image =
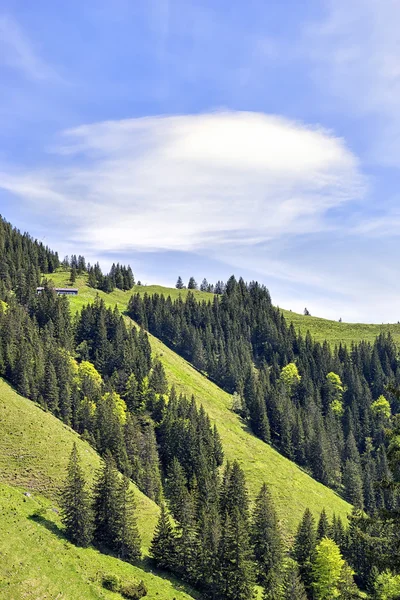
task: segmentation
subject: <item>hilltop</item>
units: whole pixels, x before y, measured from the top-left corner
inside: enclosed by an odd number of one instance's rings
[[[339,322],[314,316],[307,316],[293,312],[289,310],[280,308],[281,312],[289,323],[293,323],[295,330],[305,335],[310,331],[311,337],[322,344],[325,340],[333,346],[341,344],[349,345],[362,341],[373,342],[380,333],[390,333],[397,344],[400,344],[400,323],[390,324],[372,324]],[[125,311],[130,297],[138,292],[141,296],[145,294],[151,295],[156,294],[170,296],[173,301],[180,296],[185,299],[189,291],[186,289],[180,290],[173,288],[156,285],[135,285],[129,292],[116,289],[110,294],[91,288],[87,284],[87,275],[77,276],[76,282],[72,285],[80,290],[78,296],[71,299],[71,306],[77,311],[84,305],[94,300],[97,294],[110,306],[118,306],[119,310]],[[60,270],[48,276],[49,280],[53,281],[56,287],[69,287],[69,272]],[[197,300],[212,301],[215,294],[191,290]]]

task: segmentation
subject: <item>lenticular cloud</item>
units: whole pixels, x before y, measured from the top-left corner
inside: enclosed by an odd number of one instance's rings
[[[326,228],[326,211],[361,196],[363,187],[357,160],[342,140],[323,130],[275,116],[256,113],[218,112],[210,114],[156,117],[103,122],[79,127],[62,133],[60,142],[49,158],[46,168],[6,176],[0,173],[0,186],[32,203],[47,203],[64,217],[72,217],[82,206],[73,234],[93,246],[101,246],[103,250],[195,250],[210,245],[236,243],[251,244],[289,234],[304,233]]]

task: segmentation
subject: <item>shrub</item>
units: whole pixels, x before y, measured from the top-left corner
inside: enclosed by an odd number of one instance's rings
[[[117,592],[119,592],[121,588],[121,583],[118,577],[114,575],[110,574],[112,575],[107,575],[103,576],[102,581],[102,586],[106,589],[110,591]]]
[[[130,600],[139,600],[147,595],[147,589],[143,581],[138,582],[140,583],[135,582],[131,582],[122,586],[120,589],[120,592],[123,597]]]

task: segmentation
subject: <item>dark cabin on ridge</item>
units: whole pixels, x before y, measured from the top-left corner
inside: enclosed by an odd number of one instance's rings
[[[59,295],[74,295],[74,296],[78,295],[78,289],[76,288],[53,288],[55,292]],[[41,294],[44,289],[44,287],[37,287],[37,294]]]

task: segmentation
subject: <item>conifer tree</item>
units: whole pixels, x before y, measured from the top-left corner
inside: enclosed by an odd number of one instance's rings
[[[171,522],[165,503],[163,502],[161,506],[161,510],[160,515],[150,547],[150,555],[154,560],[159,568],[174,570],[176,567],[176,534]]]
[[[251,526],[251,541],[255,558],[257,579],[260,585],[264,586],[267,590],[271,592],[273,588],[278,586],[281,574],[280,569],[283,557],[283,551],[280,531],[277,517],[271,496],[266,484],[263,484],[255,502]]]
[[[297,563],[293,560],[289,560],[287,565],[285,571],[283,586],[283,596],[282,600],[307,600],[307,596],[305,588],[300,576],[298,567]]]
[[[183,282],[181,277],[179,276],[177,280],[176,285],[175,287],[180,290],[183,289]]]
[[[166,494],[169,500],[169,506],[172,513],[173,517],[180,521],[184,520],[184,515],[188,501],[189,493],[187,487],[187,481],[184,470],[176,457],[175,456],[168,470],[165,488]]]
[[[74,442],[67,469],[67,476],[61,496],[62,516],[62,521],[66,529],[67,536],[74,544],[85,547],[91,543],[93,531],[93,519],[88,492],[76,444]]]
[[[251,600],[253,593],[253,567],[250,557],[250,547],[247,527],[245,521],[238,508],[236,506],[230,513],[225,515],[219,550],[219,574],[217,586],[219,596],[225,600]]]
[[[299,564],[300,574],[307,591],[311,590],[312,578],[312,566],[315,554],[316,540],[315,521],[309,509],[307,508],[304,513],[302,520],[299,525],[294,543],[293,552],[294,557]]]
[[[103,545],[113,550],[115,546],[118,507],[118,496],[119,478],[114,459],[111,454],[107,451],[104,461],[103,469],[99,472],[94,492],[94,525],[95,523],[94,538],[97,544]]]
[[[141,543],[136,518],[136,504],[133,492],[130,488],[130,480],[126,477],[122,477],[116,491],[116,502],[115,521],[113,525],[115,539],[113,546],[119,557],[124,560],[133,561],[139,559],[141,555],[141,551],[140,547]]]
[[[75,266],[74,265],[71,269],[70,278],[70,280],[69,280],[72,285],[76,282],[77,270]]]
[[[331,537],[331,529],[327,515],[325,509],[323,508],[321,512],[317,527],[317,531],[316,536],[317,542],[318,542],[325,537]]]

